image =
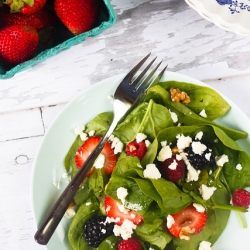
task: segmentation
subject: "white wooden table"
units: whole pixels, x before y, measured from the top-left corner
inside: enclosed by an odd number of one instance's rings
[[[33,236],[36,231],[31,210],[30,187],[31,175],[35,156],[42,138],[55,117],[66,104],[80,93],[105,78],[125,72],[145,55],[150,52],[167,62],[169,70],[181,73],[203,81],[221,92],[235,102],[250,118],[250,66],[250,38],[234,34],[223,30],[203,19],[182,0],[126,0],[112,0],[111,2],[117,14],[117,21],[115,25],[97,37],[88,39],[83,43],[75,46],[52,57],[30,69],[16,75],[12,78],[7,80],[0,80],[0,214],[0,250],[39,250],[44,248],[34,242]]]

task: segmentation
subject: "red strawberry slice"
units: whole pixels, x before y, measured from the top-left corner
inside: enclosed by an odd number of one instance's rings
[[[236,206],[248,208],[250,205],[250,192],[246,191],[248,190],[240,189],[236,189],[233,195],[232,200],[233,205]]]
[[[135,140],[133,141],[132,141],[127,145],[126,150],[127,155],[132,156],[136,156],[141,160],[143,158],[147,151],[147,149],[146,145],[144,141],[138,142]]]
[[[184,174],[186,170],[186,166],[183,160],[177,160],[175,155],[174,154],[171,158],[167,159],[159,164],[159,170],[164,178],[165,178],[170,181],[175,182],[179,181],[182,177]]]
[[[104,201],[104,205],[106,213],[107,216],[115,219],[120,218],[119,221],[116,222],[117,225],[122,225],[122,224],[126,219],[131,221],[134,223],[132,224],[138,225],[142,223],[143,223],[143,219],[142,215],[139,214],[134,211],[130,210],[124,213],[124,212],[120,210],[118,206],[121,205],[120,203],[108,196],[106,196]]]
[[[141,250],[142,248],[142,246],[139,240],[140,239],[134,238],[130,238],[126,240],[121,240],[118,244],[118,250]]]
[[[207,219],[207,215],[206,211],[202,212],[198,212],[196,208],[191,204],[180,212],[170,215],[172,216],[174,221],[173,222],[168,229],[172,235],[179,238],[188,240],[190,235],[198,234],[204,227],[206,223]],[[168,217],[168,221],[169,223],[169,219]]]
[[[100,136],[92,136],[94,137],[89,137],[78,150],[76,153],[75,158],[75,162],[77,167],[80,168],[94,149],[97,145],[100,142],[101,138]],[[104,147],[101,153],[102,154],[103,154],[105,158],[104,163],[104,167],[106,174],[111,174],[116,164],[116,154],[115,156],[114,151],[111,147],[110,143],[108,142],[107,142]],[[89,175],[92,173],[88,174]]]

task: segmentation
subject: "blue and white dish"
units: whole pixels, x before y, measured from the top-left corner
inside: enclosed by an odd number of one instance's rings
[[[197,11],[200,15],[209,21],[212,22],[221,28],[241,35],[250,36],[250,0],[185,0],[187,4]]]

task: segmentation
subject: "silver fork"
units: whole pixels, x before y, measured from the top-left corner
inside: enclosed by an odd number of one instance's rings
[[[117,88],[114,95],[113,105],[114,117],[110,126],[105,135],[90,155],[63,192],[42,223],[36,233],[34,237],[39,244],[46,245],[49,241],[54,232],[65,213],[84,178],[93,165],[96,159],[101,152],[107,141],[121,119],[127,114],[129,110],[142,102],[149,87],[159,82],[167,67],[164,68],[153,81],[153,76],[162,62],[158,63],[148,75],[147,72],[156,59],[156,56],[134,80],[134,77],[138,71],[151,54],[149,54],[144,58],[126,75]]]

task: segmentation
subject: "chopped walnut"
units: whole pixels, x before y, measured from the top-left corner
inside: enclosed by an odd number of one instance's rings
[[[196,232],[195,228],[192,228],[192,229],[188,226],[184,227],[183,227],[180,232],[179,235],[180,239],[189,240],[191,235],[195,234],[195,230]]]
[[[171,88],[170,90],[171,96],[171,100],[174,102],[181,102],[186,104],[190,102],[190,98],[187,93],[184,92],[179,90],[178,88]]]

